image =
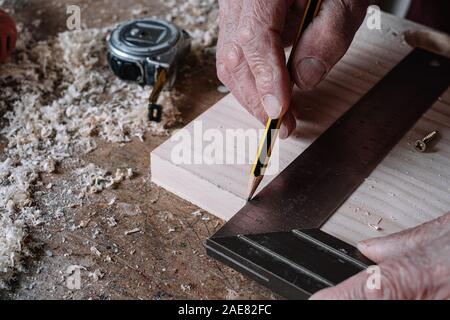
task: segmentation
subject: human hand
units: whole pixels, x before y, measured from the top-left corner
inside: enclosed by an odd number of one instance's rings
[[[341,299],[393,299],[400,300],[434,299],[438,300],[450,299],[450,212],[442,217],[433,221],[403,232],[382,238],[368,240],[357,245],[362,253],[374,261],[379,263],[380,283],[381,287],[377,289],[369,289],[367,285],[368,279],[371,275],[364,271],[357,275],[347,280],[335,287],[323,290],[313,295],[311,299],[324,299],[328,300]]]
[[[280,138],[287,138],[295,128],[296,122],[290,107],[291,95],[290,74],[298,87],[305,90],[312,89],[323,80],[330,70],[343,56],[352,42],[354,36],[365,16],[369,0],[324,0],[318,15],[305,31],[298,45],[293,62],[293,70],[287,70],[284,47],[292,45],[307,2],[306,0],[219,0],[220,10],[220,31],[217,49],[217,70],[219,78],[230,90],[239,102],[253,115],[263,123],[267,122],[268,116],[275,119],[285,115],[280,131]]]
[[[4,12],[5,11],[0,10],[0,63],[5,61],[6,58],[11,54],[15,47],[16,39],[16,29],[15,24],[11,17]]]

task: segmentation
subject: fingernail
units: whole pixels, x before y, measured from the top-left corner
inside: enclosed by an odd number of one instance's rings
[[[289,132],[287,126],[284,124],[282,124],[280,128],[279,135],[280,139],[284,139],[283,140],[288,138],[289,134]]]
[[[280,115],[281,111],[281,106],[278,100],[275,96],[269,94],[263,97],[263,102],[262,100],[265,109],[269,117],[273,119],[277,119]]]
[[[311,89],[318,85],[324,78],[326,74],[326,68],[324,64],[318,60],[314,58],[303,58],[297,65],[296,72],[298,81],[299,81],[302,88],[307,89]]]

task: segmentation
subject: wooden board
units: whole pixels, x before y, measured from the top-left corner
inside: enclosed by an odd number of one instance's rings
[[[351,244],[367,238],[390,234],[423,223],[450,211],[450,90],[448,90],[398,144],[384,161],[345,203],[324,226],[323,230]],[[280,143],[273,157],[278,159],[281,171],[300,154],[323,132],[389,71],[411,51],[411,47],[405,42],[402,35],[405,31],[423,29],[421,26],[383,13],[382,18],[382,30],[369,30],[364,23],[347,54],[318,88],[308,93],[294,92],[293,100],[300,119],[295,134],[289,139]],[[244,206],[252,157],[247,157],[247,164],[239,165],[174,164],[171,159],[173,148],[179,145],[182,134],[180,131],[151,154],[152,181],[209,212],[227,220]],[[228,129],[264,129],[261,125],[241,107],[232,95],[228,95],[191,123],[184,128],[194,137],[190,147],[192,157],[202,155],[202,137],[194,134],[201,124],[203,130],[216,129],[223,133]],[[413,148],[414,142],[432,130],[439,130],[441,134],[437,145],[427,153],[416,153]],[[267,176],[260,188],[268,184],[275,176]],[[235,153],[234,148],[226,148],[226,152]]]

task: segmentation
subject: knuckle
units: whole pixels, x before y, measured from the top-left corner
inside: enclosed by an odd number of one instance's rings
[[[251,20],[251,18],[247,17],[246,17],[238,28],[237,33],[238,44],[245,46],[255,38],[255,29]]]
[[[292,0],[273,0],[271,1],[257,0],[253,2],[251,12],[253,19],[261,26],[265,29],[280,31],[282,30],[285,24],[285,20],[288,9],[290,7],[293,5]]]
[[[250,15],[246,15],[242,18],[239,26],[237,32],[237,37],[240,45],[245,46],[252,43],[254,39],[259,39],[264,38],[264,40],[267,40],[265,36],[266,35],[280,30],[274,30],[274,28],[270,25],[274,23],[269,22],[267,18],[261,19],[258,14],[254,14]]]
[[[252,7],[252,18],[258,21],[262,24],[269,26],[272,24],[272,21],[275,14],[272,9],[270,5],[267,5],[266,1],[254,1]]]
[[[259,61],[261,62],[256,63],[253,68],[253,73],[254,73],[257,86],[262,90],[270,90],[273,86],[274,80],[273,69],[271,65],[263,62],[264,61]]]
[[[234,44],[225,47],[223,51],[223,62],[225,65],[229,70],[233,70],[239,66],[242,63],[243,59],[243,55],[241,54],[241,50]]]

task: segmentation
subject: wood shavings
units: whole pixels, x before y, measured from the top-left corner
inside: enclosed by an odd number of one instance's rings
[[[142,231],[141,230],[140,228],[135,228],[131,230],[129,230],[124,232],[125,235],[129,235],[134,234]]]
[[[127,179],[131,179],[133,177],[134,173],[132,168],[127,168],[126,171],[126,177]]]
[[[129,142],[135,136],[143,136],[147,131],[158,135],[167,133],[164,124],[148,123],[147,118],[147,102],[149,89],[121,81],[108,70],[105,57],[105,39],[108,29],[89,29],[81,31],[61,33],[44,41],[37,42],[33,38],[33,34],[19,24],[18,31],[20,35],[15,53],[9,62],[0,66],[0,112],[8,122],[0,133],[8,140],[4,153],[7,158],[0,163],[0,217],[2,221],[0,228],[0,271],[17,268],[17,256],[22,249],[21,238],[25,233],[17,231],[18,225],[14,221],[23,221],[23,226],[43,223],[33,215],[33,209],[28,209],[32,203],[31,187],[39,178],[39,174],[55,172],[58,162],[74,155],[87,153],[97,148],[94,138],[99,137],[111,142]],[[133,171],[129,169],[120,169],[113,175],[104,177],[98,176],[90,181],[90,192],[96,192],[112,187],[121,181],[133,177]],[[170,96],[166,92],[165,101],[164,118],[171,123],[178,122],[179,113],[170,102]],[[109,97],[100,100],[100,96]],[[47,188],[51,189],[50,183]]]
[[[116,170],[114,175],[108,174],[108,172],[91,163],[86,166],[82,168],[77,170],[77,172],[80,176],[81,182],[84,186],[84,191],[90,194],[93,194],[108,189],[113,188],[125,179],[129,179],[133,176],[133,172],[131,168],[125,169],[121,169],[119,168]]]
[[[163,92],[158,102],[164,105],[163,122],[159,124],[147,121],[147,104],[149,89],[135,84],[121,81],[109,71],[106,61],[105,39],[111,28],[64,32],[43,41],[35,41],[33,33],[26,29],[22,23],[17,25],[19,37],[15,53],[7,63],[0,65],[0,113],[7,122],[0,132],[7,142],[0,167],[0,273],[19,268],[20,254],[23,250],[22,242],[26,226],[36,226],[44,222],[33,206],[33,186],[40,181],[41,172],[49,174],[56,171],[60,162],[95,150],[97,146],[95,139],[100,138],[113,143],[128,143],[134,138],[143,141],[146,134],[167,135],[169,127],[182,123],[180,112],[173,106],[171,92]],[[210,46],[215,46],[218,28],[218,3],[213,0],[190,0],[180,4],[175,1],[164,1],[171,11],[171,19],[182,27],[190,31],[193,38],[193,50],[199,52]],[[134,174],[132,169],[125,168],[109,174],[86,175],[82,190],[74,190],[81,200],[85,194],[100,192],[105,189],[112,188],[125,179],[131,179]],[[55,218],[60,218],[65,215],[53,213],[45,213]],[[37,19],[30,23],[36,27],[42,22]],[[46,189],[51,190],[54,184],[48,183]],[[140,9],[132,13],[139,15]]]
[[[168,232],[169,233],[171,233],[176,232],[176,228],[174,227],[169,227]]]
[[[137,205],[120,202],[120,203],[117,204],[118,209],[124,214],[130,216],[134,216],[142,214],[142,212],[141,208]]]
[[[198,217],[202,215],[202,211],[201,210],[197,210],[193,212],[192,211],[191,215]]]
[[[219,8],[217,0],[191,0],[179,2],[172,0],[162,2],[172,10],[165,18],[170,21],[187,30],[193,39],[192,40],[192,50],[198,54],[210,47],[215,46],[217,40],[218,32]]]
[[[93,245],[90,249],[91,252],[98,257],[102,256],[101,255],[101,252],[94,246]]]
[[[97,269],[93,272],[89,272],[88,276],[95,282],[99,281],[98,280],[103,278],[105,274],[103,273],[98,269]]]
[[[38,28],[41,26],[42,20],[38,19],[36,19],[32,21],[31,24],[33,27]]]
[[[41,164],[42,172],[48,173],[52,173],[55,172],[56,168],[56,164],[54,160],[50,158],[49,159],[45,159]]]
[[[20,220],[13,221],[9,218],[5,216],[0,216],[0,272],[3,272],[4,274],[3,280],[7,281],[11,274],[9,271],[13,268],[17,268],[20,264],[20,253],[22,249],[22,240],[25,236],[24,223]],[[0,280],[0,289],[6,287],[5,283]]]
[[[76,228],[79,229],[81,229],[87,227],[91,220],[89,219],[85,220],[82,220]]]
[[[229,288],[226,288],[227,292],[226,299],[229,300],[237,300],[239,297],[238,293],[234,290]]]
[[[117,226],[117,222],[114,217],[110,217],[106,218],[107,223],[109,227],[113,227]]]
[[[111,206],[116,202],[116,198],[115,197],[113,198],[108,201],[108,205]]]
[[[183,291],[183,292],[187,292],[191,291],[191,286],[188,284],[181,284],[181,286],[180,286]]]
[[[73,275],[73,273],[77,270],[87,270],[86,267],[79,265],[69,265],[63,273],[65,276],[69,276]]]

